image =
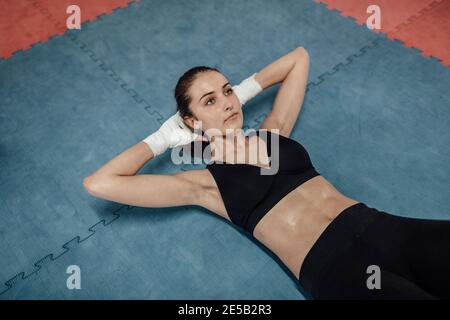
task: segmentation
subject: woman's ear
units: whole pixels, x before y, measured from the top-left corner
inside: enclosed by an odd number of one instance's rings
[[[185,118],[183,118],[183,121],[186,126],[193,132],[194,132],[194,124],[195,118],[192,116],[185,116]]]

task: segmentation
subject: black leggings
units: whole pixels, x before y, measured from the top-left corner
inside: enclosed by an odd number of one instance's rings
[[[359,202],[346,209],[326,228],[307,255],[303,263],[299,276],[300,285],[315,299],[450,299],[450,220],[436,220],[402,217],[383,212]]]

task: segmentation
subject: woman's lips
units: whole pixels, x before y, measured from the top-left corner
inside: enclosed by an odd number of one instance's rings
[[[229,120],[231,120],[235,118],[238,114],[237,112],[235,113],[226,119],[225,122]]]

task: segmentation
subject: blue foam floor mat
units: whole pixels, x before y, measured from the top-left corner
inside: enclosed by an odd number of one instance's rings
[[[0,62],[0,167],[2,171],[0,185],[0,231],[1,243],[0,280],[6,284],[0,291],[0,299],[52,298],[249,299],[304,299],[301,290],[286,270],[267,252],[223,220],[198,207],[150,208],[133,208],[93,198],[82,188],[82,179],[114,156],[152,132],[176,110],[172,90],[179,76],[193,65],[217,65],[234,83],[299,45],[306,47],[311,55],[310,83],[303,108],[292,137],[304,143],[321,173],[345,194],[384,210],[406,215],[448,219],[450,214],[448,197],[449,147],[449,71],[433,59],[425,59],[420,54],[362,28],[325,7],[306,0],[277,2],[259,1],[216,3],[196,0],[187,6],[173,1],[143,1],[84,25],[81,31],[73,31]],[[272,87],[247,105],[245,126],[255,128],[270,108],[278,87]],[[81,266],[83,290],[71,291],[66,288],[66,267],[72,264]],[[169,173],[181,170],[169,162],[167,155],[149,163],[142,171]]]

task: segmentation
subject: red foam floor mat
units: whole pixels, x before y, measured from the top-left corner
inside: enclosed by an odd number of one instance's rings
[[[422,51],[422,54],[429,57],[433,56],[441,60],[441,63],[450,68],[450,0],[445,0],[440,2],[435,3],[428,9],[423,11],[420,15],[412,17],[408,22],[401,25],[396,29],[388,34],[388,38],[397,39],[405,43],[406,47],[414,47]]]
[[[378,5],[381,10],[381,20],[382,18],[381,30],[372,30],[376,32],[389,32],[399,25],[403,23],[426,7],[437,0],[315,0],[315,2],[321,2],[326,4],[329,9],[333,9],[339,11],[343,16],[352,17],[361,25],[365,25],[367,20],[370,15],[367,11],[367,8],[371,5]]]
[[[74,4],[79,6],[81,10],[81,22],[90,21],[94,21],[99,15],[112,13],[114,9],[123,8],[129,5],[134,0],[30,0],[0,0],[0,58],[8,58],[12,56],[15,51],[29,49],[34,43],[47,41],[51,36],[64,34],[67,29],[66,25],[66,21],[69,16],[66,12],[67,7]]]
[[[325,3],[329,9],[338,10],[341,15],[354,18],[358,24],[365,25],[370,13],[366,13],[369,5],[378,5],[381,10],[381,17],[382,21],[381,30],[372,30],[375,32],[385,32],[390,39],[396,39],[402,42],[408,47],[414,47],[420,50],[424,56],[428,57],[433,56],[437,58],[446,66],[450,66],[450,11],[449,13],[450,0],[313,0],[318,3]]]

